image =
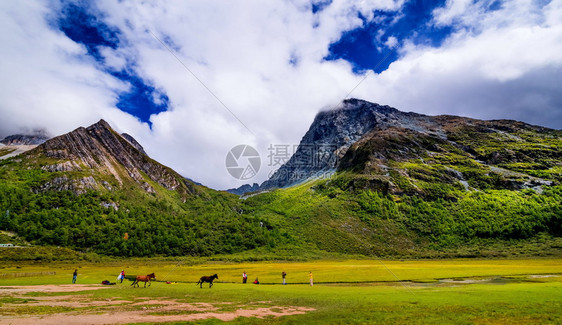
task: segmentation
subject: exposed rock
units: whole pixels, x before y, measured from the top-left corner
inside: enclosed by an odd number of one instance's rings
[[[398,170],[388,165],[410,161],[416,161],[425,164],[425,159],[434,160],[441,156],[460,157],[470,160],[475,167],[483,169],[493,165],[539,165],[542,170],[561,165],[562,149],[557,144],[562,135],[560,131],[508,120],[485,121],[455,116],[428,116],[420,114],[402,112],[392,107],[379,105],[356,99],[349,99],[333,110],[319,113],[300,143],[294,155],[267,180],[260,185],[260,190],[285,187],[337,170],[347,171],[371,175],[388,176],[392,171],[404,178],[412,177],[404,170]],[[421,168],[417,171],[417,176],[429,182],[436,182],[436,177],[450,183],[460,183],[468,191],[469,187],[466,176],[455,170],[445,169],[437,176],[434,169],[426,176]],[[498,185],[507,188],[536,188],[543,185],[532,183],[534,178],[528,175],[518,175],[518,179],[502,173]],[[376,183],[374,187],[391,191],[396,188],[390,184],[386,187]],[[532,137],[543,139],[541,144],[533,143]],[[411,188],[416,189],[415,184],[411,184]],[[513,146],[505,146],[511,142]]]
[[[385,129],[391,127],[397,127],[437,136],[444,137],[437,124],[432,122],[430,117],[413,113],[405,113],[388,106],[384,106],[357,99],[348,99],[343,102],[340,107],[330,111],[321,112],[317,115],[308,131],[302,139],[294,155],[265,182],[261,185],[260,189],[265,189],[289,186],[293,184],[334,169],[338,167],[341,160],[351,146],[368,133],[375,129]]]
[[[29,135],[17,134],[15,135],[11,135],[6,137],[2,140],[0,142],[5,145],[38,145],[43,143],[49,139],[49,137],[45,135],[41,134],[37,135]]]
[[[84,193],[88,190],[93,190],[97,189],[97,183],[93,177],[91,176],[81,178],[73,179],[66,176],[60,176],[62,177],[57,177],[35,189],[35,192],[40,192],[53,190],[58,191],[72,191],[74,194],[79,195]]]
[[[203,186],[203,184],[192,179],[185,177],[183,178],[188,181],[193,184]]]
[[[3,143],[0,152],[0,160],[11,158],[33,149],[38,146],[36,145],[3,145]]]
[[[41,167],[42,170],[51,171],[49,172],[68,171],[78,171],[82,170],[78,164],[74,161],[67,161],[65,162],[64,162],[52,165],[48,165]]]
[[[133,137],[126,133],[122,133],[121,136],[131,144],[131,145],[144,154],[146,154],[143,147],[136,141]]]
[[[114,202],[102,202],[99,204],[105,208],[109,208],[111,207],[116,211],[120,210],[119,209],[119,205]]]
[[[259,184],[255,183],[251,184],[253,185],[245,184],[237,188],[234,188],[228,189],[225,191],[238,195],[243,195],[250,192],[254,192],[258,190],[259,190],[260,187]]]
[[[28,153],[30,155],[43,155],[49,158],[65,161],[54,165],[44,166],[44,170],[57,171],[91,170],[93,174],[110,175],[120,184],[124,184],[127,179],[131,179],[142,187],[147,192],[152,193],[156,190],[147,182],[150,180],[170,190],[176,190],[183,196],[195,192],[194,185],[169,168],[158,163],[146,155],[140,144],[130,136],[123,137],[113,130],[106,121],[102,120],[87,128],[81,127],[69,133],[54,138],[47,141]],[[68,185],[57,185],[60,179],[54,184],[46,184],[44,188],[63,188]],[[108,182],[104,182],[102,187],[112,189]],[[94,185],[82,184],[78,189]],[[76,184],[72,182],[64,184]]]
[[[106,181],[102,180],[101,185],[102,183],[102,186],[110,191],[114,190],[113,189],[113,187]]]

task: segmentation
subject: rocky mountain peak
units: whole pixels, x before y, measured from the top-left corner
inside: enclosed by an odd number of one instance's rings
[[[332,110],[319,112],[307,132],[302,139],[295,153],[286,164],[281,167],[265,182],[259,188],[265,189],[290,186],[290,185],[307,179],[318,174],[332,171],[337,167],[339,162],[351,145],[375,128],[386,128],[392,126],[399,126],[412,129],[427,131],[421,122],[427,118],[423,115],[412,113],[405,113],[391,107],[368,102],[363,100],[353,98],[344,100],[339,106]]]
[[[41,167],[49,171],[79,172],[91,175],[83,182],[65,176],[61,178],[59,184],[46,184],[43,189],[58,188],[65,189],[70,188],[78,192],[91,188],[120,186],[131,181],[137,183],[147,192],[155,192],[154,186],[150,182],[154,182],[170,190],[176,190],[184,195],[193,191],[193,185],[171,169],[160,164],[148,157],[139,143],[129,135],[123,136],[114,131],[106,121],[102,120],[86,128],[80,127],[68,133],[49,140],[28,153],[30,155],[41,155],[51,159],[55,159],[57,163]]]
[[[103,119],[100,119],[98,122],[88,127],[88,129],[112,129],[109,123]]]
[[[420,114],[403,112],[391,107],[377,104],[358,99],[347,99],[334,109],[318,113],[306,134],[302,139],[296,151],[286,164],[282,166],[265,182],[260,186],[260,190],[286,187],[313,177],[329,176],[335,170],[348,170],[368,174],[387,174],[388,170],[387,162],[400,162],[416,159],[422,161],[428,157],[446,153],[460,155],[473,160],[475,164],[493,165],[500,163],[528,163],[532,161],[540,161],[545,168],[555,166],[550,162],[560,158],[560,151],[550,146],[549,141],[532,152],[524,146],[513,145],[513,149],[497,149],[509,142],[523,142],[528,141],[518,134],[524,130],[546,139],[559,136],[557,131],[508,120],[486,121],[454,116],[428,116]]]
[[[44,130],[37,130],[30,134],[19,134],[11,135],[6,137],[0,141],[0,160],[1,160],[16,156],[32,149],[45,142],[49,137]]]

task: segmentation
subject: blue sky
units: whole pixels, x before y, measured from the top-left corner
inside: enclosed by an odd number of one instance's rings
[[[361,26],[344,32],[338,40],[330,44],[324,60],[344,60],[350,63],[354,73],[361,74],[371,70],[378,74],[387,69],[390,64],[398,59],[397,45],[407,39],[419,44],[437,47],[453,30],[452,26],[435,27],[431,25],[432,11],[445,5],[445,0],[431,1],[422,0],[420,1],[408,1],[398,10],[373,10],[374,19],[369,19],[360,12],[356,15],[362,22]],[[115,26],[111,26],[104,22],[104,14],[93,5],[88,3],[63,2],[62,7],[53,25],[74,41],[85,46],[88,56],[93,58],[102,70],[130,85],[130,89],[118,94],[117,108],[136,117],[141,121],[151,125],[150,116],[167,110],[169,99],[165,93],[154,88],[149,80],[145,80],[137,74],[132,66],[136,63],[129,59],[127,65],[118,71],[104,65],[104,58],[100,53],[100,48],[107,47],[115,50],[123,43],[127,43],[127,39]],[[310,9],[315,16],[331,5],[332,1],[320,1],[311,3]],[[295,65],[299,60],[293,56],[290,61]]]
[[[0,3],[1,49],[0,84],[0,136],[43,129],[54,136],[105,119],[119,131],[133,135],[151,156],[188,177],[218,189],[240,186],[241,182],[230,177],[224,165],[225,156],[232,147],[241,144],[253,145],[266,158],[269,145],[297,145],[318,111],[337,107],[346,95],[393,106],[401,110],[433,115],[450,114],[485,119],[511,119],[561,129],[562,122],[562,0],[449,0],[427,1],[385,0],[294,0],[265,2],[258,0],[125,1],[113,0],[88,1],[30,0],[25,2],[5,1]],[[264,165],[255,181],[264,181],[275,168]]]
[[[453,30],[452,26],[435,27],[431,23],[433,10],[444,6],[445,0],[431,1],[407,1],[399,11],[385,11],[379,10],[375,11],[376,19],[368,20],[358,12],[358,16],[363,22],[362,26],[352,30],[344,32],[341,38],[330,45],[327,60],[343,59],[352,63],[354,73],[360,73],[370,70],[379,73],[387,69],[390,64],[398,59],[399,55],[396,50],[396,44],[400,44],[406,40],[410,40],[417,44],[439,47],[441,43]],[[389,38],[395,39],[397,43],[389,43]]]
[[[97,67],[129,85],[129,90],[118,93],[117,108],[136,117],[141,121],[151,125],[150,116],[168,110],[168,98],[165,93],[159,91],[152,86],[149,80],[145,80],[134,71],[135,62],[127,59],[127,65],[118,70],[105,65],[103,56],[100,52],[100,48],[106,47],[115,50],[123,43],[127,42],[126,38],[120,33],[119,29],[104,22],[104,14],[87,2],[77,4],[73,2],[64,2],[61,10],[53,23],[53,27],[61,31],[69,38],[75,42],[84,45],[87,50],[87,55],[96,61]]]

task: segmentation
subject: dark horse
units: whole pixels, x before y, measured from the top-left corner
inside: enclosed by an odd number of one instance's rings
[[[151,283],[151,279],[155,279],[155,274],[153,273],[146,275],[138,275],[135,280],[131,285],[135,286],[136,284],[137,288],[139,286],[139,282],[141,281],[145,282],[144,287],[146,287],[146,283],[148,282],[150,288]]]
[[[211,276],[205,276],[201,277],[199,281],[198,281],[196,285],[200,285],[200,288],[202,288],[202,284],[205,282],[208,282],[209,284],[209,288],[211,288],[215,279],[218,279],[218,275],[216,274],[215,274]]]

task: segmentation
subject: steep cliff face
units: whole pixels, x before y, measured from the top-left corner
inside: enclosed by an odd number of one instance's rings
[[[384,106],[357,99],[347,99],[337,108],[330,111],[321,112],[317,115],[309,129],[302,139],[297,150],[288,162],[277,170],[267,181],[262,184],[260,189],[281,188],[336,169],[350,146],[374,129],[383,129],[391,127],[396,127],[428,133],[441,135],[437,126],[429,117],[414,113],[405,113],[389,106]]]
[[[465,187],[481,188],[487,186],[516,189],[542,186],[561,180],[559,171],[562,157],[561,141],[562,132],[509,120],[488,121],[452,116],[431,116],[402,112],[388,106],[383,106],[356,99],[344,100],[340,107],[331,111],[319,113],[303,138],[295,154],[267,181],[259,189],[282,188],[331,171],[347,171],[376,177],[376,188],[384,188],[396,193],[417,191],[415,181],[421,179],[437,182],[439,178],[447,182],[460,182]]]
[[[131,181],[138,184],[147,192],[155,192],[150,180],[168,189],[178,191],[182,196],[194,192],[193,184],[186,180],[168,167],[162,165],[148,157],[140,144],[130,136],[123,136],[114,131],[106,121],[101,121],[86,128],[82,127],[68,133],[49,140],[25,154],[29,156],[46,157],[51,164],[44,164],[41,168],[48,171],[82,172],[83,177],[77,178],[65,176],[56,178],[43,186],[39,190],[56,189],[72,189],[78,192],[82,192],[86,189],[104,188],[109,189],[113,186],[120,186]]]

